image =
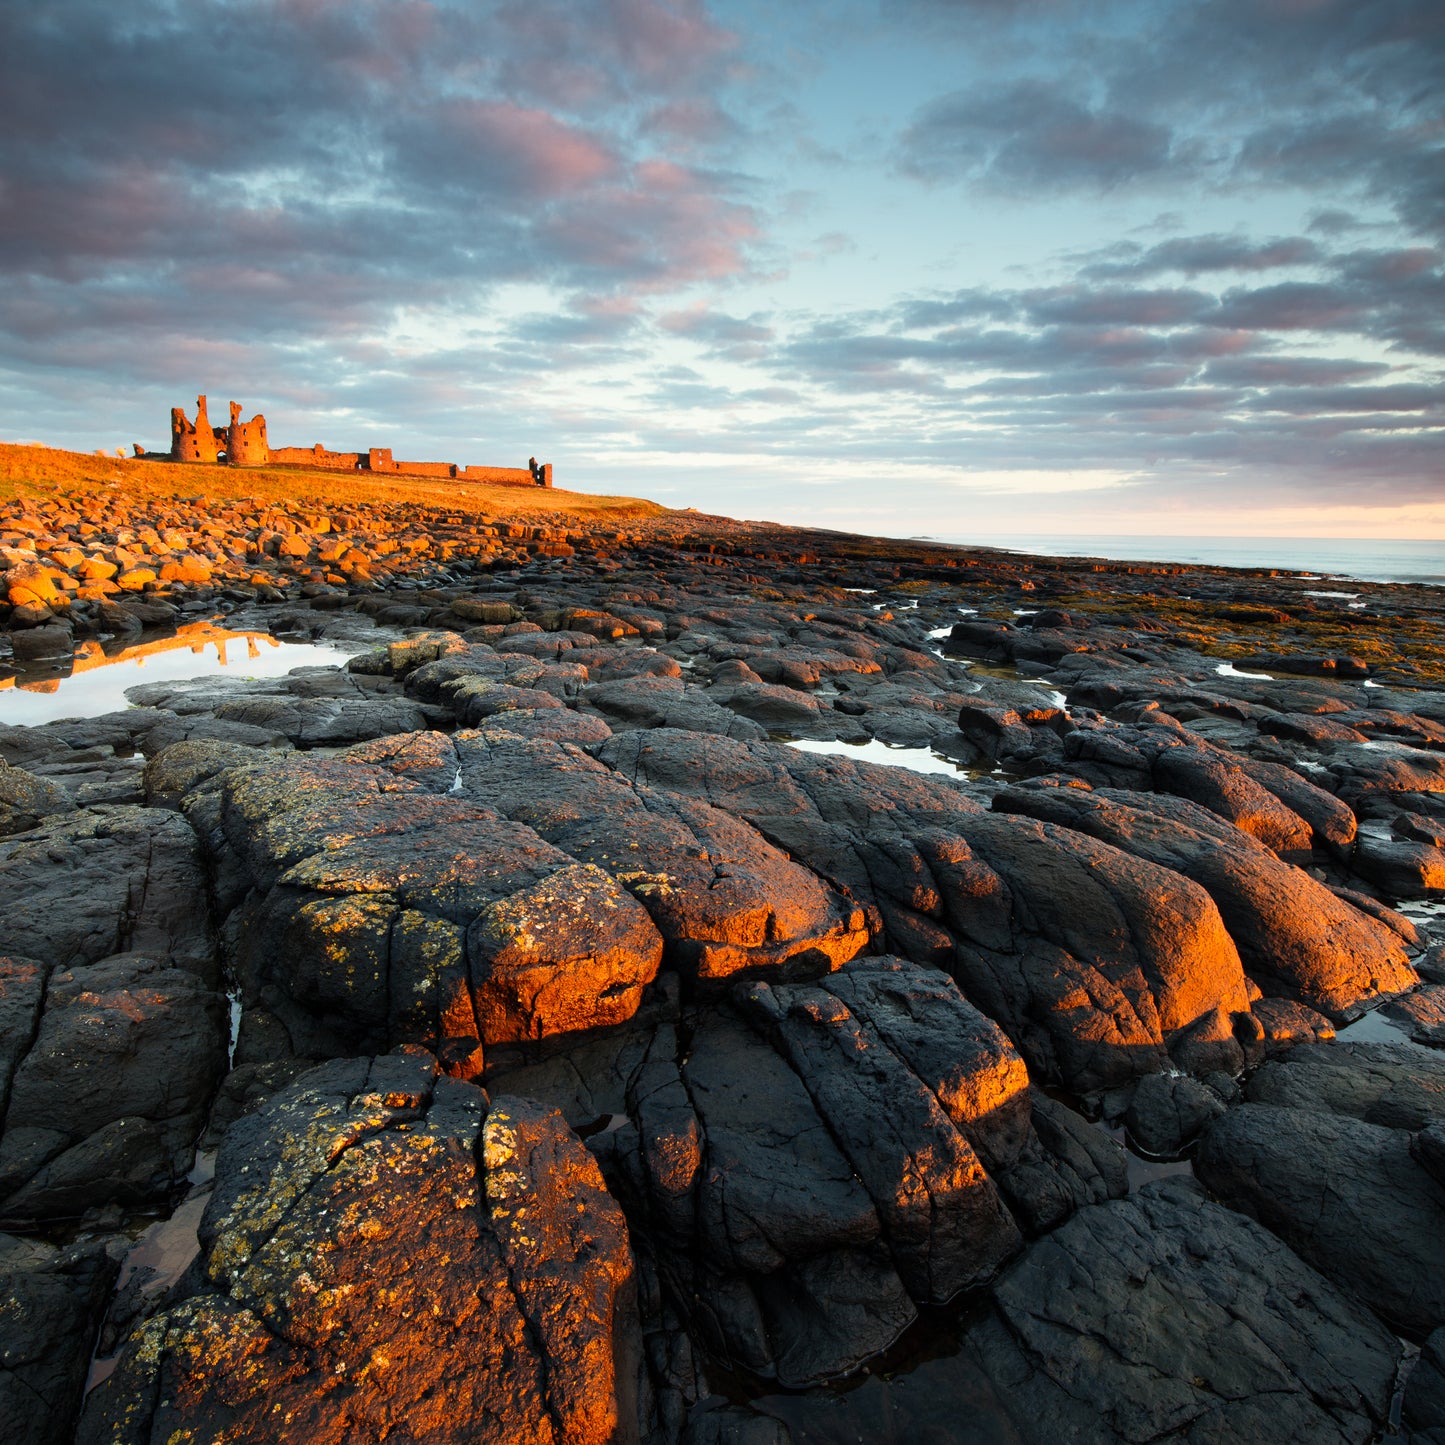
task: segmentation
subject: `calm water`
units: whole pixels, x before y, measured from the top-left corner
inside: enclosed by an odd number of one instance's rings
[[[1161,561],[1235,567],[1271,568],[1372,581],[1445,585],[1445,540],[1210,537],[1156,535],[1000,534],[949,534],[939,534],[930,540],[998,547],[1039,555],[1094,556],[1123,561]]]
[[[0,680],[0,724],[35,725],[63,718],[96,716],[128,707],[125,690],[143,683],[184,680],[212,673],[247,679],[278,677],[299,666],[340,665],[365,647],[355,642],[336,644],[283,642],[266,633],[232,631],[207,621],[184,625],[176,634],[105,653],[98,642],[87,642],[77,652],[69,676],[25,676]]]

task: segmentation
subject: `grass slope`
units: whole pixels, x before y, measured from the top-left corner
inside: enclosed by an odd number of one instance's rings
[[[634,498],[464,482],[331,472],[289,467],[234,469],[225,466],[166,462],[72,452],[41,446],[0,443],[0,501],[80,496],[119,489],[139,502],[229,503],[251,498],[262,503],[293,502],[325,508],[331,506],[410,503],[425,508],[464,510],[502,520],[571,517],[586,519],[660,516],[668,510],[653,502]]]

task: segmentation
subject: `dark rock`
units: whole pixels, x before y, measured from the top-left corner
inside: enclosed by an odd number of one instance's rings
[[[276,733],[293,743],[303,747],[338,746],[425,729],[428,720],[413,702],[401,699],[255,698],[225,702],[215,709],[215,719]]]
[[[207,903],[206,871],[198,842],[189,824],[173,812],[135,807],[109,807],[51,817],[24,834],[0,841],[0,933],[11,946],[63,969],[95,963],[114,954],[133,951],[165,956],[209,981],[215,978],[215,947]]]
[[[146,763],[144,777],[146,801],[149,806],[180,809],[187,794],[233,767],[251,766],[265,761],[265,756],[258,758],[255,750],[235,743],[198,739],[174,743],[154,754]]]
[[[0,761],[0,837],[27,831],[48,816],[74,811],[76,804],[68,790],[47,779]]]
[[[1310,1109],[1352,1117],[1374,1124],[1407,1131],[1419,1130],[1434,1122],[1445,1122],[1445,1059],[1404,1044],[1341,1042],[1294,1049],[1278,1061],[1267,1063],[1252,1075],[1245,1090],[1250,1101],[1286,1108]]]
[[[1421,1335],[1445,1322],[1445,1189],[1412,1158],[1407,1133],[1336,1114],[1248,1103],[1230,1110],[1205,1133],[1194,1162],[1197,1174],[1212,1193],[1258,1218],[1330,1279],[1356,1294],[1395,1328]]]
[[[167,960],[130,953],[50,975],[37,1019],[34,1000],[42,973],[30,960],[1,962],[0,1064],[11,1059],[0,1153],[0,1219],[32,1225],[58,1217],[75,1217],[96,1206],[114,1202],[130,1208],[164,1198],[187,1172],[212,1090],[225,1067],[225,1002],[188,971],[170,967]]]
[[[70,658],[74,651],[74,639],[72,629],[68,622],[52,622],[16,631],[10,635],[14,659],[18,662],[50,661]]]
[[[995,1175],[999,1186],[1024,1231],[1033,1237],[1049,1232],[1081,1207],[1125,1196],[1128,1191],[1127,1157],[1121,1144],[1067,1106],[1035,1089],[1030,1091],[1033,1133],[1014,1166]]]
[[[961,1289],[986,1281],[1019,1245],[1018,1230],[953,1113],[975,1132],[988,1131],[1004,1166],[1014,1161],[1026,1135],[1027,1078],[1014,1051],[946,985],[930,989],[917,965],[872,967],[863,963],[814,985],[755,985],[747,994],[747,1009],[773,1034],[874,1201],[901,1277],[910,1294],[921,1302],[945,1302]],[[961,1047],[950,1048],[944,1022],[951,1001]],[[964,1043],[970,1032],[988,1034],[985,1063],[977,1046]],[[929,1012],[941,1015],[937,1031],[919,1025]]]
[[[1019,1437],[1026,1442],[1204,1440],[1224,1441],[1364,1442],[1384,1428],[1400,1349],[1396,1341],[1357,1305],[1252,1221],[1207,1202],[1183,1181],[1150,1185],[1135,1196],[1084,1210],[1028,1252],[994,1287],[995,1312],[965,1336],[966,1357],[985,1375]]]
[[[1445,1445],[1445,1327],[1435,1331],[1428,1337],[1406,1383],[1401,1410],[1401,1422],[1410,1445]]]
[[[1154,1074],[1139,1081],[1125,1116],[1125,1121],[1132,1139],[1143,1152],[1158,1157],[1178,1157],[1209,1122],[1225,1112],[1225,1105],[1216,1093],[1204,1084],[1185,1076]]]
[[[59,1249],[41,1242],[0,1235],[0,1434],[11,1445],[49,1445],[70,1440],[79,1411],[93,1344],[117,1269],[102,1243],[94,1242]]]
[[[1428,1125],[1411,1139],[1411,1155],[1441,1184],[1445,1186],[1445,1122],[1436,1122]]]
[[[89,1397],[78,1437],[81,1442],[140,1442],[182,1434],[203,1438],[280,1439],[302,1418],[310,1440],[381,1438],[404,1420],[409,1440],[437,1442],[601,1442],[639,1440],[637,1381],[641,1352],[632,1261],[625,1224],[586,1151],[555,1115],[518,1099],[494,1099],[461,1082],[437,1077],[428,1058],[335,1061],[305,1075],[230,1130],[218,1160],[215,1190],[203,1220],[196,1292],[139,1325],[112,1376]]]
[[[727,686],[717,686],[707,691],[710,700],[769,730],[786,731],[800,726],[806,728],[817,721],[819,705],[810,694],[791,687],[764,683],[741,683]]]

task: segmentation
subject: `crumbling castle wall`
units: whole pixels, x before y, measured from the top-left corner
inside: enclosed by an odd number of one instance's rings
[[[365,455],[355,452],[335,452],[324,449],[322,444],[318,443],[310,448],[296,447],[274,448],[269,452],[272,465],[293,465],[318,469],[353,472],[365,468]]]
[[[552,487],[552,464],[539,465],[534,460],[526,467],[459,466],[453,463],[395,461],[391,448],[372,448],[365,452],[331,452],[318,443],[311,448],[293,447],[271,448],[268,443],[265,418],[258,412],[249,422],[241,420],[241,404],[230,402],[230,424],[219,436],[208,420],[206,395],[197,398],[197,420],[192,425],[181,408],[172,408],[171,460],[215,463],[224,449],[224,459],[229,465],[243,467],[277,465],[345,472],[368,471],[382,475],[473,481],[490,484]],[[137,443],[136,456],[147,455]]]
[[[170,454],[173,461],[215,463],[221,448],[207,414],[207,398],[204,394],[197,397],[197,420],[191,424],[182,408],[173,408],[171,414],[172,441]]]
[[[241,406],[233,400],[230,404],[230,424],[226,432],[226,459],[229,465],[240,467],[266,466],[271,459],[266,433],[266,424],[264,416],[258,413],[247,423],[240,419]]]
[[[371,448],[368,453],[368,470],[378,473],[450,479],[458,476],[458,469],[455,464],[426,462],[398,462],[393,460],[391,448]]]
[[[546,480],[537,483],[530,469],[526,467],[515,468],[480,466],[468,466],[457,469],[456,477],[461,480],[497,485],[542,486],[551,487],[552,464],[545,464],[541,469]]]

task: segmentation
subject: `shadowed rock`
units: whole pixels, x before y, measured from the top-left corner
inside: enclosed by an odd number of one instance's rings
[[[188,971],[171,967],[165,959],[129,953],[66,971],[52,971],[30,959],[0,959],[0,1099],[4,1123],[0,1143],[0,1221],[31,1226],[112,1202],[131,1208],[165,1199],[189,1170],[207,1105],[225,1065],[224,1001]]]
[[[0,1433],[10,1445],[49,1445],[70,1439],[80,1408],[90,1355],[117,1268],[101,1243],[91,1242],[62,1249],[37,1241],[0,1235],[0,1402]]]
[[[1445,1322],[1445,1187],[1412,1157],[1408,1132],[1322,1111],[1249,1103],[1233,1109],[1209,1127],[1194,1162],[1197,1174],[1214,1194],[1254,1215],[1331,1279],[1355,1293],[1396,1328],[1422,1335]]]
[[[199,844],[190,826],[173,812],[133,807],[106,807],[50,818],[27,832],[0,841],[0,933],[10,945],[61,969],[89,964],[116,953],[134,950],[163,954],[207,979],[214,979],[215,953],[208,908],[206,874]]]
[[[1132,1198],[1086,1209],[1029,1251],[994,1287],[995,1312],[966,1336],[966,1356],[983,1370],[1022,1440],[1043,1445],[1067,1439],[1114,1442],[1282,1440],[1299,1445],[1362,1445],[1385,1426],[1399,1353],[1398,1343],[1369,1314],[1252,1221],[1207,1202],[1187,1184],[1172,1181],[1148,1186]]]

